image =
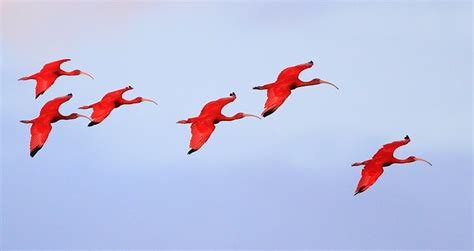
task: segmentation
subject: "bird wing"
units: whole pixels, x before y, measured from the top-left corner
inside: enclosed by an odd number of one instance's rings
[[[210,102],[205,105],[201,111],[200,115],[198,116],[215,115],[221,114],[221,109],[222,111],[223,107],[232,102],[237,98],[235,96],[231,96],[229,97],[221,98],[217,100],[213,101]]]
[[[372,158],[372,159],[385,158],[388,156],[389,157],[393,157],[394,151],[398,148],[409,143],[410,141],[409,137],[406,137],[406,138],[402,140],[396,141],[386,144],[376,152]]]
[[[122,89],[110,92],[103,96],[103,98],[98,102],[92,105],[86,107],[88,107],[88,108],[92,107],[93,108],[93,112],[91,116],[94,123],[92,124],[96,124],[101,122],[106,118],[109,116],[112,111],[112,110],[116,108],[116,102],[120,100],[122,98],[122,94],[127,91],[131,89],[129,88],[124,88]]]
[[[277,81],[288,80],[288,79],[292,80],[294,79],[298,79],[300,73],[304,70],[312,67],[313,65],[312,61],[307,63],[301,64],[294,66],[289,67],[282,70],[278,76]]]
[[[67,95],[65,96],[59,97],[49,101],[41,108],[40,112],[40,116],[43,116],[52,113],[59,113],[59,107],[64,103],[68,101],[72,96]]]
[[[373,185],[382,174],[384,170],[383,169],[382,165],[384,164],[383,163],[378,161],[369,161],[365,166],[362,171],[361,174],[362,176],[357,186],[356,190],[356,194],[359,193],[363,192]]]
[[[47,73],[36,76],[35,81],[36,79],[35,96],[36,98],[43,94],[43,93],[53,85],[58,76],[52,73],[47,75],[48,76],[43,76]]]
[[[30,148],[30,154],[32,158],[43,146],[46,142],[48,138],[50,132],[52,128],[51,124],[47,122],[37,121],[38,122],[34,122],[31,128],[30,133],[31,131]]]
[[[291,94],[291,90],[286,86],[279,86],[277,85],[267,90],[267,98],[262,116],[266,117],[276,111],[284,102],[289,96]]]
[[[215,127],[214,123],[210,120],[205,120],[207,121],[200,121],[196,122],[191,125],[191,130],[192,136],[190,142],[190,148],[196,150],[200,149],[206,142],[208,140],[215,128]]]
[[[60,60],[52,62],[45,64],[41,70],[41,72],[46,71],[56,71],[60,69],[61,64],[65,62],[70,61],[70,59],[63,59],[61,60]]]
[[[98,123],[102,122],[105,118],[107,118],[115,107],[113,103],[101,101],[97,103],[92,106],[93,110],[91,117],[93,121],[94,122]]]

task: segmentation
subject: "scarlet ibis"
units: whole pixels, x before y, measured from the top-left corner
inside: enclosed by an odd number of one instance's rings
[[[90,127],[101,123],[104,119],[108,117],[112,110],[119,107],[123,105],[127,105],[139,103],[144,102],[151,102],[157,105],[157,103],[153,100],[140,97],[137,97],[131,100],[127,100],[122,97],[123,94],[128,91],[134,89],[130,86],[125,87],[125,88],[114,91],[108,93],[98,102],[91,105],[79,107],[79,109],[87,109],[92,108],[93,110],[92,116],[92,121],[87,125]]]
[[[361,162],[357,162],[351,165],[356,166],[364,165],[361,175],[362,175],[355,192],[354,196],[365,191],[376,182],[378,178],[383,174],[384,168],[393,164],[398,164],[409,163],[417,161],[423,161],[431,165],[433,165],[428,161],[414,156],[410,156],[405,159],[398,159],[393,156],[395,150],[400,147],[409,143],[410,139],[408,135],[402,140],[393,142],[383,145],[383,147],[376,152],[372,159]]]
[[[210,102],[205,105],[201,111],[198,117],[189,118],[185,120],[181,120],[176,123],[183,124],[191,123],[191,130],[192,136],[190,142],[190,149],[187,154],[190,154],[200,149],[204,145],[211,135],[215,128],[215,124],[217,124],[222,121],[231,121],[244,118],[245,117],[255,117],[261,119],[257,116],[240,112],[230,117],[228,117],[222,114],[221,111],[226,105],[236,100],[236,95],[233,91],[229,97],[221,98]]]
[[[68,101],[72,98],[73,94],[68,94],[68,95],[56,98],[47,102],[40,111],[40,115],[36,118],[31,120],[21,120],[20,122],[28,124],[32,124],[31,129],[30,152],[30,156],[34,157],[37,152],[43,147],[47,140],[50,132],[52,128],[51,124],[56,122],[60,120],[70,120],[75,119],[79,117],[83,117],[90,120],[90,118],[86,116],[75,113],[66,116],[61,114],[59,111],[59,107],[64,103]]]
[[[302,87],[323,84],[328,84],[333,86],[337,89],[339,89],[337,86],[327,81],[316,78],[309,81],[305,82],[299,79],[299,74],[304,70],[313,67],[313,61],[311,61],[306,63],[297,65],[295,66],[289,67],[281,71],[276,81],[272,83],[261,86],[253,87],[253,89],[258,90],[267,90],[267,99],[261,116],[265,117],[275,112],[284,102],[288,98],[291,93],[291,90]]]
[[[37,82],[35,90],[35,98],[37,98],[41,95],[48,89],[52,86],[58,77],[63,75],[70,76],[84,75],[88,76],[93,79],[93,77],[89,74],[80,70],[75,70],[68,72],[61,69],[60,66],[65,62],[70,61],[70,59],[64,59],[45,64],[43,68],[37,73],[30,76],[24,77],[18,80],[28,80],[33,79]]]

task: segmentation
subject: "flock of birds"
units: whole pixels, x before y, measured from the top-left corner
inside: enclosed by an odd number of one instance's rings
[[[99,124],[107,118],[115,108],[125,105],[135,104],[143,102],[149,102],[157,104],[154,100],[140,97],[129,100],[124,99],[121,95],[134,88],[128,87],[107,93],[101,100],[93,104],[79,107],[79,109],[93,109],[91,117],[75,113],[64,115],[59,112],[59,107],[64,103],[70,100],[74,95],[70,94],[50,100],[42,108],[38,117],[31,120],[21,120],[22,123],[31,124],[30,156],[34,157],[45,144],[52,129],[51,124],[61,120],[72,120],[80,117],[90,119],[89,127]],[[198,116],[178,121],[179,124],[191,124],[191,137],[188,154],[198,151],[208,140],[215,129],[215,125],[222,121],[231,121],[249,117],[261,118],[255,115],[241,112],[229,117],[222,114],[222,109],[237,98],[236,94],[232,92],[229,97],[221,98],[210,102],[205,105]],[[275,82],[253,88],[254,90],[267,90],[267,99],[264,106],[264,110],[261,115],[266,117],[275,112],[285,101],[294,89],[302,87],[323,84],[330,85],[338,89],[336,85],[324,80],[317,78],[307,82],[302,81],[298,78],[301,72],[313,66],[313,61],[285,68],[278,76]],[[396,164],[410,163],[416,161],[423,161],[431,165],[429,161],[413,156],[403,159],[398,159],[393,155],[396,149],[411,142],[407,135],[403,140],[397,141],[383,145],[371,159],[365,161],[352,164],[353,167],[363,165],[362,176],[358,184],[354,195],[365,191],[376,182],[383,172],[385,167]],[[91,75],[80,70],[66,71],[61,69],[61,65],[71,59],[62,59],[45,65],[38,73],[18,79],[22,80],[36,80],[35,97],[37,98],[48,90],[60,76],[71,76],[86,75],[93,79]]]

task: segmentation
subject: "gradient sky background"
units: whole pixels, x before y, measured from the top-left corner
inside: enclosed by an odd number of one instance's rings
[[[318,249],[330,248],[353,249],[435,249],[472,249],[472,87],[471,2],[423,3],[220,3],[60,3],[2,2],[1,144],[2,186],[1,228],[2,246],[7,249],[149,248]],[[326,85],[296,90],[276,113],[261,121],[251,118],[220,124],[206,145],[197,153],[187,156],[190,128],[175,122],[198,114],[204,103],[236,91],[238,99],[223,110],[228,116],[238,112],[261,113],[265,99],[265,92],[250,90],[253,86],[273,82],[284,67],[314,60],[316,65],[301,75],[303,80],[319,77],[338,84],[340,91]],[[33,159],[28,156],[29,127],[17,121],[34,118],[47,100],[73,92],[74,98],[60,109],[65,114],[78,111],[77,107],[95,102],[107,92],[131,85],[136,89],[126,94],[127,99],[139,96],[157,99],[159,107],[148,103],[119,108],[101,125],[89,129],[84,119],[57,122],[44,148]],[[433,168],[421,162],[389,167],[376,184],[363,194],[352,197],[362,168],[349,166],[354,162],[369,159],[382,144],[403,138],[407,133],[413,141],[395,154],[401,158],[413,155],[431,160]],[[94,75],[95,81],[85,77],[63,77],[38,100],[34,99],[34,81],[18,82],[18,78],[37,72],[44,63],[63,58],[73,59],[62,67],[67,70],[81,69]]]

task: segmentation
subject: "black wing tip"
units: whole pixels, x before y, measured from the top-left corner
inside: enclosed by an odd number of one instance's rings
[[[190,149],[187,154],[189,155],[199,150],[197,149]]]
[[[314,63],[312,60],[307,63],[313,65]]]
[[[276,110],[274,107],[273,109],[269,109],[269,110],[263,112],[262,115],[264,117],[266,117],[270,115],[276,111]]]
[[[43,147],[41,146],[37,146],[37,147],[33,149],[30,153],[30,156],[33,157],[37,154],[37,152]]]
[[[35,96],[35,100],[36,99],[40,96],[43,95],[45,91],[44,91],[40,93]]]
[[[89,123],[88,126],[89,127],[91,127],[100,123],[98,122],[93,121]]]
[[[355,192],[354,196],[355,196],[360,193],[364,192],[366,189],[365,190],[366,186],[363,186]]]
[[[229,95],[232,97],[235,97],[236,96],[235,92],[231,92]]]
[[[406,140],[410,140],[410,138],[407,134],[404,138]]]

